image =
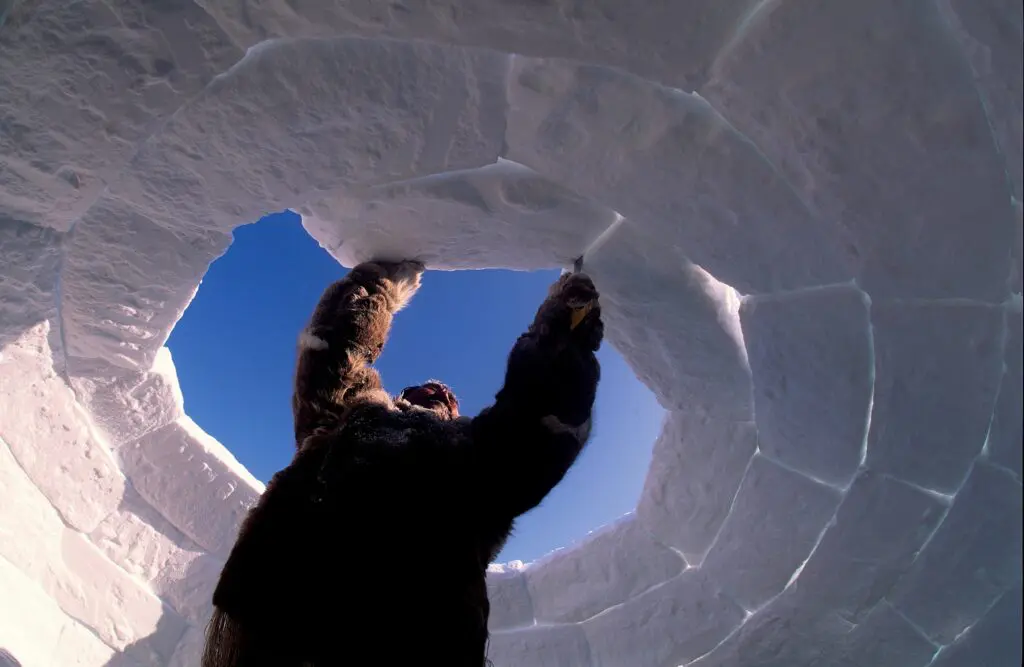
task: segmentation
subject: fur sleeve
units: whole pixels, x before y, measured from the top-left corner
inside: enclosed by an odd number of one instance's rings
[[[478,415],[471,425],[477,479],[485,480],[486,486],[481,492],[500,515],[513,518],[535,507],[559,483],[576,459],[589,438],[593,405],[601,371],[595,353],[601,342],[603,331],[599,306],[593,306],[581,325],[574,329],[570,326],[572,309],[586,303],[596,304],[597,293],[589,279],[580,273],[562,277],[555,285],[528,331],[519,338],[509,356],[504,383],[493,404]]]
[[[330,427],[337,423],[346,405],[362,393],[382,389],[378,372],[370,366],[378,358],[386,341],[394,314],[403,307],[418,289],[423,266],[417,262],[369,262],[358,265],[343,279],[331,285],[323,294],[306,329],[300,335],[292,404],[295,426],[296,445],[301,446],[302,441],[319,428]]]

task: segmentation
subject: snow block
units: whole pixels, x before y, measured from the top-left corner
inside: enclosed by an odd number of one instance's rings
[[[945,520],[914,564],[889,597],[893,605],[939,644],[949,644],[964,630],[976,622],[1003,592],[1020,580],[1023,548],[1021,516],[1024,510],[1021,483],[1006,471],[978,461],[974,466],[963,488],[958,494]]]
[[[595,617],[582,624],[591,649],[593,667],[617,667],[625,664],[634,667],[656,667],[685,664],[711,650],[743,622],[744,611],[719,590],[713,582],[696,569],[691,569],[673,579]]]
[[[733,35],[736,25],[750,11],[750,0],[692,0],[684,4],[665,0],[646,2],[642,12],[611,2],[577,4],[570,9],[551,3],[486,2],[467,6],[457,0],[435,0],[429,3],[405,3],[393,7],[370,3],[336,5],[317,3],[303,4],[300,11],[280,0],[241,4],[224,0],[208,0],[203,4],[238,43],[250,47],[270,37],[329,36],[339,34],[378,35],[494,48],[503,51],[539,57],[562,57],[619,67],[690,91],[707,77],[707,68],[719,47]]]
[[[61,541],[61,555],[67,574],[44,586],[66,613],[94,630],[103,641],[121,651],[132,644],[144,646],[166,662],[185,629],[185,621],[162,603],[153,593],[111,562],[82,533],[66,530]]]
[[[115,448],[169,423],[184,415],[183,398],[171,354],[167,347],[161,347],[156,353],[153,365],[147,372],[132,372],[98,359],[76,359],[68,361],[77,375],[70,376],[70,383],[80,404],[88,410],[93,421],[103,430],[108,442]]]
[[[585,256],[584,269],[593,279],[601,293],[602,312],[608,339],[629,363],[638,376],[657,396],[660,404],[668,410],[712,409],[723,418],[739,421],[752,421],[752,404],[749,374],[738,315],[739,301],[735,292],[686,259],[678,250],[661,241],[641,235],[631,221],[625,220],[606,235]]]
[[[822,539],[801,572],[797,581],[802,590],[813,597],[814,604],[822,609],[835,610],[850,623],[860,623],[865,615],[875,607],[911,565],[919,552],[946,514],[947,506],[933,496],[888,477],[867,470],[854,481]]]
[[[789,185],[761,155],[756,146],[735,131],[704,99],[608,68],[571,62],[515,57],[509,77],[509,113],[506,157],[619,212],[650,238],[669,248],[684,249],[689,259],[742,293],[763,292],[847,281],[853,276],[839,242],[839,233],[833,222],[815,218]]]
[[[988,435],[987,447],[988,458],[991,462],[1005,467],[1015,472],[1019,479],[1022,475],[1022,423],[1024,423],[1024,398],[1022,394],[1024,386],[1024,373],[1022,361],[1024,354],[1024,339],[1022,339],[1022,314],[1020,310],[1007,309],[1005,314],[1007,327],[1004,348],[1004,370],[994,413]]]
[[[535,626],[525,629],[491,633],[486,656],[492,661],[494,667],[562,667],[568,665],[575,667],[591,667],[590,654],[583,631],[579,625],[573,625]]]
[[[702,566],[702,571],[717,581],[728,594],[747,610],[757,609],[782,590],[800,565],[804,562],[819,539],[827,523],[834,515],[840,499],[839,491],[781,467],[759,454],[753,458],[739,489],[729,515]]]
[[[752,422],[735,422],[697,411],[668,413],[661,433],[654,446],[653,456],[637,508],[637,519],[658,541],[682,552],[691,565],[699,565],[722,527],[750,461],[757,448],[757,432]]]
[[[847,486],[859,466],[869,418],[873,376],[870,325],[867,300],[862,292],[853,286],[835,286],[776,297],[745,298],[739,310],[754,384],[754,397],[759,447],[766,455],[810,476],[835,485]]]
[[[93,632],[83,625],[70,620],[67,625],[60,630],[60,636],[53,651],[51,664],[63,667],[93,667],[97,665],[117,665],[117,658],[118,652],[99,640]]]
[[[345,188],[300,209],[305,228],[344,265],[351,266],[375,257],[417,257],[433,269],[459,269],[497,267],[528,270],[570,265],[598,236],[618,219],[615,213],[568,190],[515,163],[503,160],[495,164],[364,189]]]
[[[235,62],[243,54],[199,5],[189,0],[113,3],[102,0],[86,0],[70,3],[49,3],[11,8],[0,42],[0,114],[7,125],[0,138],[0,219],[9,216],[67,231],[134,154],[137,146],[183,103],[198,93],[212,78]]]
[[[821,219],[843,220],[847,255],[859,265],[858,283],[874,298],[970,298],[1000,303],[1007,295],[1005,283],[1014,231],[1003,158],[996,147],[972,74],[935,3],[898,0],[826,3],[815,0],[765,4],[749,15],[711,67],[710,82],[699,92],[741,132],[750,138]],[[1004,53],[1018,58],[1019,32],[1016,49]]]
[[[625,602],[644,591],[681,573],[686,566],[682,557],[655,541],[631,513],[572,549],[559,551],[532,565],[524,572],[537,623],[577,622],[585,620],[617,604]]]
[[[106,196],[97,202],[77,225],[67,245],[61,275],[61,302],[67,353],[71,358],[100,359],[132,371],[147,371],[152,368],[157,354],[192,298],[210,263],[224,252],[232,241],[229,235],[183,227],[173,230],[163,228],[125,202]],[[76,376],[89,371],[76,361],[69,360],[69,371]]]
[[[957,303],[953,304],[874,304],[872,308],[876,375],[873,411],[868,440],[866,466],[942,493],[951,494],[962,484],[971,462],[982,449],[991,418],[1002,367],[1003,314],[1000,308]]]
[[[19,465],[4,441],[0,438],[0,488],[3,492],[3,501],[0,505],[0,556],[13,567],[17,568],[26,576],[38,581],[42,578],[52,561],[59,561],[60,539],[64,526],[58,513]]]
[[[937,648],[918,632],[901,616],[885,603],[880,603],[852,631],[834,646],[834,654],[826,664],[832,667],[924,667],[930,664]]]
[[[72,391],[53,368],[49,323],[44,321],[4,349],[0,368],[0,437],[7,443],[17,462],[70,526],[86,532],[93,531],[100,521],[117,507],[124,493],[124,479],[108,448],[93,435],[86,415],[77,404]]]
[[[504,565],[491,565],[487,571],[486,580],[488,598],[490,603],[490,613],[487,627],[492,631],[529,626],[533,625],[534,619],[532,606],[521,562],[514,562]]]
[[[212,612],[212,602],[213,594],[226,561],[226,556],[207,553],[201,553],[186,564],[183,570],[177,569],[156,579],[153,584],[173,609],[191,623],[204,628]]]
[[[14,601],[14,604],[0,605],[0,649],[4,649],[21,663],[22,667],[76,666],[89,667],[105,664],[114,651],[64,613],[39,585],[0,555],[0,593],[5,601]]]
[[[5,345],[15,339],[26,330],[54,316],[54,290],[56,286],[63,235],[49,229],[10,219],[6,219],[0,214],[0,266],[5,267],[0,277],[0,354]]]
[[[175,528],[133,490],[128,490],[120,507],[105,519],[88,537],[104,555],[128,573],[151,585],[156,593],[164,597],[180,615],[194,621],[204,613],[211,603],[213,590],[224,562],[214,559]]]
[[[0,592],[4,592],[4,599],[21,600],[21,596],[6,598],[7,586],[16,587],[3,572],[4,567],[16,568],[20,575],[36,583],[41,595],[49,596],[55,609],[85,625],[108,646],[119,649],[142,640],[166,660],[184,626],[184,621],[164,606],[154,594],[107,558],[80,533],[67,527],[39,490],[17,464],[4,444],[0,440],[0,484],[5,500],[0,506]],[[65,623],[53,612],[41,612],[41,618],[58,628]],[[163,632],[153,637],[159,619],[166,616]],[[25,609],[15,608],[20,616],[28,613]],[[19,627],[32,621],[25,619],[13,627]],[[44,631],[41,624],[33,633]]]
[[[0,277],[0,289],[4,290],[5,295],[15,296],[20,293],[24,297],[38,296],[52,293],[55,285],[62,241],[65,235],[48,228],[38,226],[11,218],[0,218],[0,257],[4,261],[5,272]],[[4,319],[4,324],[8,325],[9,320]],[[4,303],[5,309],[11,305]]]
[[[967,667],[977,665],[987,667],[1018,667],[1022,662],[1022,588],[1019,582],[1015,587],[1003,594],[995,605],[978,622],[968,629],[953,643],[942,650],[930,667]]]
[[[815,597],[800,591],[798,585],[788,589],[763,609],[750,616],[744,626],[703,659],[692,663],[693,667],[834,667],[927,667],[937,648],[918,633],[903,618],[884,603],[878,605],[857,625],[852,625],[836,614],[818,606]]]
[[[761,609],[750,615],[740,627],[707,653],[686,666],[693,667],[822,667],[837,645],[850,630],[850,626],[833,614],[822,613],[790,587]],[[898,667],[893,665],[872,667]]]
[[[901,616],[884,603],[878,604],[856,625],[819,603],[815,590],[804,590],[801,578],[769,603],[749,616],[740,628],[707,654],[691,663],[687,667],[893,667],[926,667],[937,648],[923,637]]]
[[[226,556],[234,542],[241,521],[263,491],[263,485],[250,475],[221,444],[204,432],[187,416],[150,433],[120,450],[125,473],[141,496],[183,533],[203,548],[218,555]]]
[[[235,226],[253,222],[268,213],[305,203],[315,193],[342,185],[372,185],[494,163],[501,148],[505,124],[505,79],[507,57],[496,52],[383,40],[340,38],[270,41],[250,50],[240,63],[216,79],[145,144],[112,192],[131,202],[154,219],[227,232]]]
[[[1022,145],[1024,141],[1024,64],[1020,55],[1024,25],[1024,13],[1017,3],[1000,0],[951,0],[939,4],[970,65],[999,149],[1003,154],[1013,196],[1022,200]]]
[[[118,665],[117,658],[118,652],[98,639],[94,633],[84,626],[70,619],[67,624],[63,627],[52,655],[52,665],[64,667],[94,667],[98,665]]]
[[[202,653],[205,646],[205,635],[204,626],[189,625],[168,664],[168,667],[194,667],[201,664]]]

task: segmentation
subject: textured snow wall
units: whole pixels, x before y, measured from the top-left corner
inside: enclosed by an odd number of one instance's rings
[[[211,262],[229,248],[232,228],[288,206],[301,212],[307,230],[345,264],[379,253],[422,256],[435,268],[564,266],[582,252],[604,296],[610,339],[669,411],[636,511],[582,543],[530,565],[493,568],[492,658],[498,667],[545,665],[590,667],[763,666],[933,667],[1019,665],[1022,567],[1021,360],[1022,16],[1015,0],[680,0],[564,2],[322,2],[318,0],[6,0],[0,7],[0,642],[27,666],[195,665],[211,589],[241,518],[262,488],[225,450],[187,418],[165,341]]]

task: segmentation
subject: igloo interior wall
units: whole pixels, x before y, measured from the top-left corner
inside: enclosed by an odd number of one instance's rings
[[[374,254],[414,254],[436,268],[564,266],[582,252],[604,296],[610,338],[669,411],[637,510],[578,546],[528,566],[492,568],[491,657],[497,666],[639,667],[1020,665],[1022,490],[1021,483],[1022,9],[1011,0],[710,0],[570,3],[344,2],[224,0],[41,0],[0,4],[0,645],[26,666],[195,665],[211,589],[242,515],[262,489],[226,450],[187,419],[165,341],[211,261],[227,249],[233,227],[284,207],[301,211],[304,227],[345,265]]]

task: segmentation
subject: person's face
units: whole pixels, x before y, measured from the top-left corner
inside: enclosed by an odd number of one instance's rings
[[[459,417],[458,400],[448,387],[439,382],[430,381],[421,385],[408,387],[401,392],[400,397],[413,404],[435,412],[439,416],[446,419],[453,419]]]

